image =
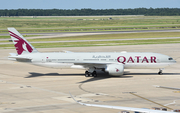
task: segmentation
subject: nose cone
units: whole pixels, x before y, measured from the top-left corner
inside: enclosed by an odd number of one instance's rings
[[[170,66],[171,65],[175,64],[177,62],[175,60],[171,60],[168,65]]]
[[[175,59],[174,61],[173,59],[173,63],[176,63]]]
[[[175,60],[171,60],[170,63],[170,65],[175,64],[177,62]]]

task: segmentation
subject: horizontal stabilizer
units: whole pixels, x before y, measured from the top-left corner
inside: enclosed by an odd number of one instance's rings
[[[17,54],[15,53],[8,53],[12,56],[17,56]]]
[[[18,56],[8,56],[9,59],[16,59],[16,61],[23,62],[31,62],[32,59],[30,58]]]
[[[8,53],[12,56],[8,56],[8,59],[14,61],[17,59],[12,57],[16,57],[18,55],[15,53]]]
[[[8,56],[8,58],[21,59],[26,59],[31,60],[31,58],[24,57],[20,56]]]

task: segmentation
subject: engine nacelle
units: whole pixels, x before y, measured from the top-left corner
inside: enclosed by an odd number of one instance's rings
[[[123,75],[124,71],[124,65],[122,64],[111,64],[107,65],[107,66],[105,70],[107,72],[111,75],[119,76]]]

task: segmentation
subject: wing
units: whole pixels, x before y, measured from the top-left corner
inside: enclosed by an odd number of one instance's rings
[[[166,111],[154,110],[149,109],[137,108],[127,107],[117,106],[103,105],[92,104],[88,104],[80,102],[78,102],[78,101],[74,99],[74,98],[70,93],[71,96],[74,100],[75,101],[79,104],[82,105],[86,106],[99,107],[104,108],[117,109],[121,110],[134,111],[138,112],[153,113],[175,113],[173,112]]]
[[[109,62],[101,62],[103,63],[97,62],[98,63],[94,62],[93,63],[91,62],[77,62],[79,63],[74,63],[74,65],[81,65],[86,68],[94,67],[95,68],[104,68],[108,65],[106,64],[113,64]]]
[[[167,87],[155,85],[156,88],[162,88],[175,90],[180,90],[180,88]]]

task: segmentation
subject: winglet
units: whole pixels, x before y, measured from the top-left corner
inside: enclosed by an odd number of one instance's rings
[[[156,85],[152,85],[157,88],[162,87],[157,85]]]

